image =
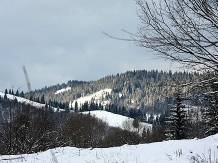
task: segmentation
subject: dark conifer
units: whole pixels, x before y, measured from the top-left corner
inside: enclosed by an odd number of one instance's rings
[[[211,86],[212,90],[204,95],[205,97],[206,104],[203,118],[206,125],[206,129],[205,134],[207,136],[211,135],[216,134],[218,133],[218,91],[217,93],[218,87],[218,83],[213,81],[212,82]]]
[[[19,97],[20,95],[19,96],[19,91],[17,90],[15,94],[15,96]]]
[[[78,104],[76,100],[75,104],[74,109],[77,114],[78,111]]]
[[[41,101],[39,101],[43,104],[45,104],[45,102],[44,93],[41,98]]]
[[[20,94],[21,95],[19,96],[24,98],[24,94],[23,90]]]
[[[8,90],[6,88],[5,90],[5,94],[8,94]]]
[[[176,103],[175,105],[171,105],[170,112],[170,116],[166,118],[166,133],[167,139],[173,139],[178,140],[187,138],[187,128],[186,123],[187,125],[187,115],[185,109],[184,111],[185,105],[181,103],[185,100],[187,99],[185,98],[183,98],[179,90],[178,93],[174,96],[176,96],[175,99]]]

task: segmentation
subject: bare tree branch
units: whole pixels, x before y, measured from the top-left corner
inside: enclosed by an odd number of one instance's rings
[[[214,0],[201,0],[197,1],[191,0],[173,0],[155,1],[153,0],[150,2],[143,0],[136,0],[138,7],[138,16],[141,21],[141,24],[138,29],[138,33],[134,34],[124,31],[130,35],[132,39],[128,39],[128,41],[134,41],[139,46],[151,49],[155,51],[164,58],[181,63],[185,66],[195,69],[200,67],[206,69],[217,71],[218,69],[218,7],[218,2]],[[122,40],[127,40],[125,39],[119,39]]]

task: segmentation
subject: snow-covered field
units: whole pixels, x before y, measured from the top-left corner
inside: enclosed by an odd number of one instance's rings
[[[98,111],[90,111],[90,112],[91,115],[96,117],[100,119],[104,122],[105,122],[110,126],[114,127],[118,127],[122,129],[125,129],[129,131],[137,131],[138,129],[135,129],[132,124],[133,124],[133,119],[128,117],[116,114],[111,113],[106,111],[96,110]],[[139,131],[140,135],[143,131],[144,126],[146,130],[146,132],[148,128],[150,130],[152,129],[152,125],[147,123],[141,122],[139,124]],[[88,114],[89,112],[83,112],[84,114]]]
[[[39,153],[31,154],[0,156],[0,162],[3,163],[196,163],[206,163],[207,160],[209,163],[215,163],[218,157],[218,134],[204,139],[180,140],[168,141],[156,143],[135,145],[126,145],[119,147],[107,148],[85,149],[78,148],[72,147],[67,147],[52,149]],[[206,160],[205,162],[202,161]]]

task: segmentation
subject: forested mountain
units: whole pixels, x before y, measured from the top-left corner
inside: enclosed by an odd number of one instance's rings
[[[190,96],[194,96],[194,90],[189,93],[190,86],[186,83],[196,82],[200,75],[196,73],[178,72],[173,73],[171,72],[141,70],[114,75],[107,76],[97,81],[86,82],[82,81],[70,81],[66,84],[57,85],[33,91],[30,98],[43,104],[40,108],[27,104],[19,102],[23,95],[17,91],[15,96],[12,90],[7,90],[1,94],[0,103],[1,126],[0,131],[4,134],[0,134],[0,140],[2,147],[1,154],[32,153],[60,146],[75,146],[81,148],[94,147],[106,147],[117,146],[125,144],[137,144],[143,142],[149,142],[160,141],[168,139],[181,139],[197,137],[204,137],[205,130],[210,128],[204,125],[205,120],[203,112],[195,106],[195,107],[186,108],[184,104],[193,104],[190,102],[201,101],[192,97],[189,103],[186,102],[186,97]],[[130,121],[122,123],[124,129],[108,126],[109,123],[92,116],[93,110],[106,110],[101,113],[106,113],[110,112],[128,117],[134,118]],[[140,127],[141,122],[148,122],[150,127]],[[57,105],[57,110],[51,107],[55,105]],[[83,114],[78,113],[80,108],[80,112],[87,111]],[[69,109],[69,103],[73,104]],[[60,112],[59,108],[65,109]],[[83,101],[83,105],[78,104]],[[184,83],[185,87],[180,86]],[[178,123],[174,122],[176,118]],[[165,134],[168,132],[169,137]],[[205,108],[209,108],[205,104]],[[133,133],[130,129],[133,128]],[[173,103],[175,105],[168,105]]]
[[[172,99],[173,95],[176,91],[176,87],[179,84],[183,84],[192,82],[197,79],[200,75],[196,73],[181,72],[177,72],[173,73],[171,71],[167,72],[154,70],[150,71],[144,70],[137,70],[135,71],[129,71],[125,73],[114,75],[107,76],[96,81],[89,81],[91,82],[83,81],[71,80],[66,83],[54,85],[54,86],[45,87],[42,89],[33,91],[33,98],[37,101],[42,100],[49,104],[56,102],[64,104],[66,106],[71,102],[75,101],[79,98],[89,95],[101,90],[106,89],[111,89],[111,93],[108,93],[100,98],[100,102],[108,100],[111,104],[115,104],[121,107],[124,106],[127,108],[137,108],[143,109],[147,111],[152,111],[161,112],[167,108],[169,103]],[[186,94],[189,88],[185,87],[182,91]]]

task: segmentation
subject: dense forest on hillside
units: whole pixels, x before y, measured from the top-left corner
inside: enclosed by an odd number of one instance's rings
[[[102,101],[109,100],[111,104],[115,104],[121,107],[124,106],[127,108],[139,108],[146,111],[157,112],[161,112],[169,107],[167,106],[171,101],[174,94],[176,90],[176,85],[181,84],[189,83],[194,81],[201,76],[197,73],[179,72],[172,73],[171,71],[167,72],[154,70],[150,71],[144,70],[138,70],[134,71],[129,71],[125,73],[114,75],[107,76],[96,81],[89,81],[91,82],[71,80],[66,83],[56,85],[42,88],[43,89],[33,91],[33,99],[39,99],[44,98],[46,102],[53,101],[64,103],[68,103],[79,98],[96,92],[103,89],[112,89],[111,94],[101,99]],[[66,87],[71,87],[71,89],[62,93],[56,94],[54,93],[61,89],[68,88]],[[183,90],[183,93],[187,94],[189,87],[185,87]]]

